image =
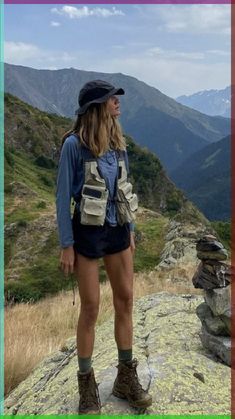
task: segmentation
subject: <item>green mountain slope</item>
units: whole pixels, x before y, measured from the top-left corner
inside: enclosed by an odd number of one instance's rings
[[[231,218],[231,137],[228,136],[217,142],[209,145],[195,154],[175,170],[171,173],[171,177],[178,187],[184,190],[189,199],[196,204],[209,220],[227,220]]]

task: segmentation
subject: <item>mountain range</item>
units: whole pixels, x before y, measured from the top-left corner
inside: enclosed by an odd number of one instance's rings
[[[85,82],[94,79],[103,79],[117,86],[123,87],[126,93],[122,100],[122,112],[121,121],[125,133],[133,137],[139,145],[146,147],[157,155],[164,166],[169,172],[176,168],[188,157],[208,144],[219,140],[230,133],[230,120],[222,117],[214,117],[206,115],[180,104],[173,99],[165,95],[155,88],[133,77],[124,75],[120,73],[112,74],[83,71],[72,68],[57,70],[38,70],[28,67],[5,64],[5,91],[14,95],[33,106],[45,111],[63,116],[74,117],[74,113],[77,106],[77,98],[79,90]]]
[[[215,143],[210,144],[190,157],[179,167],[171,173],[171,177],[175,184],[185,192],[187,197],[196,204],[199,209],[203,212],[208,219],[213,220],[229,220],[231,217],[231,137],[228,136]]]
[[[224,89],[219,90],[217,89],[208,90],[200,91],[191,95],[183,95],[176,98],[176,101],[182,104],[192,108],[196,110],[211,116],[219,115],[225,117],[231,117],[231,86],[229,86]]]

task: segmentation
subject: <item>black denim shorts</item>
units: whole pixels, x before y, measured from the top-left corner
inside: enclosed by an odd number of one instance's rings
[[[80,223],[80,219],[79,214],[75,211],[73,218],[74,249],[80,254],[86,257],[91,258],[100,258],[104,256],[116,253],[122,251],[126,249],[130,246],[130,228],[129,223],[123,225],[111,226],[106,222],[103,226],[95,226],[83,225]]]

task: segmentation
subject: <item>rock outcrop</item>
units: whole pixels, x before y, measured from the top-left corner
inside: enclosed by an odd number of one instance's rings
[[[195,313],[197,307],[202,301],[202,296],[182,295],[173,295],[165,293],[160,293],[144,297],[136,302],[134,312],[134,356],[139,359],[138,373],[143,386],[149,390],[153,397],[153,405],[144,413],[149,414],[230,414],[230,368],[219,362],[202,347],[199,336],[200,330],[200,322]],[[78,403],[78,395],[76,377],[77,364],[75,338],[69,340],[61,350],[46,359],[34,370],[32,374],[13,391],[5,401],[5,415],[76,414]],[[101,325],[97,330],[93,362],[100,393],[103,414],[136,414],[137,412],[130,408],[126,401],[120,400],[111,395],[112,386],[115,378],[117,350],[113,336],[113,319]]]
[[[217,241],[216,237],[211,235],[207,235],[198,240],[196,248],[198,257],[201,262],[192,280],[195,287],[204,289],[204,296],[205,302],[198,306],[196,312],[202,323],[202,327],[200,335],[201,341],[204,347],[212,352],[227,365],[231,365],[231,284],[231,270],[230,266],[223,262],[228,256],[226,250],[221,243]]]
[[[168,230],[165,238],[166,242],[163,250],[160,257],[160,262],[158,266],[158,270],[168,270],[174,268],[178,264],[182,265],[189,263],[197,264],[197,255],[195,247],[195,244],[199,236],[200,236],[206,233],[209,227],[199,222],[195,225],[186,222],[182,223],[178,221],[172,220],[169,224]]]

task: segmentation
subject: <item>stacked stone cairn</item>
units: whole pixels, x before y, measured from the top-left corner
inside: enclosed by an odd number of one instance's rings
[[[201,261],[192,279],[195,288],[202,288],[204,291],[204,302],[197,307],[196,312],[202,324],[200,335],[202,345],[216,356],[217,360],[221,361],[230,366],[231,366],[231,267],[223,261],[228,258],[228,253],[221,243],[217,240],[215,236],[207,234],[200,239],[196,243],[197,256]]]

